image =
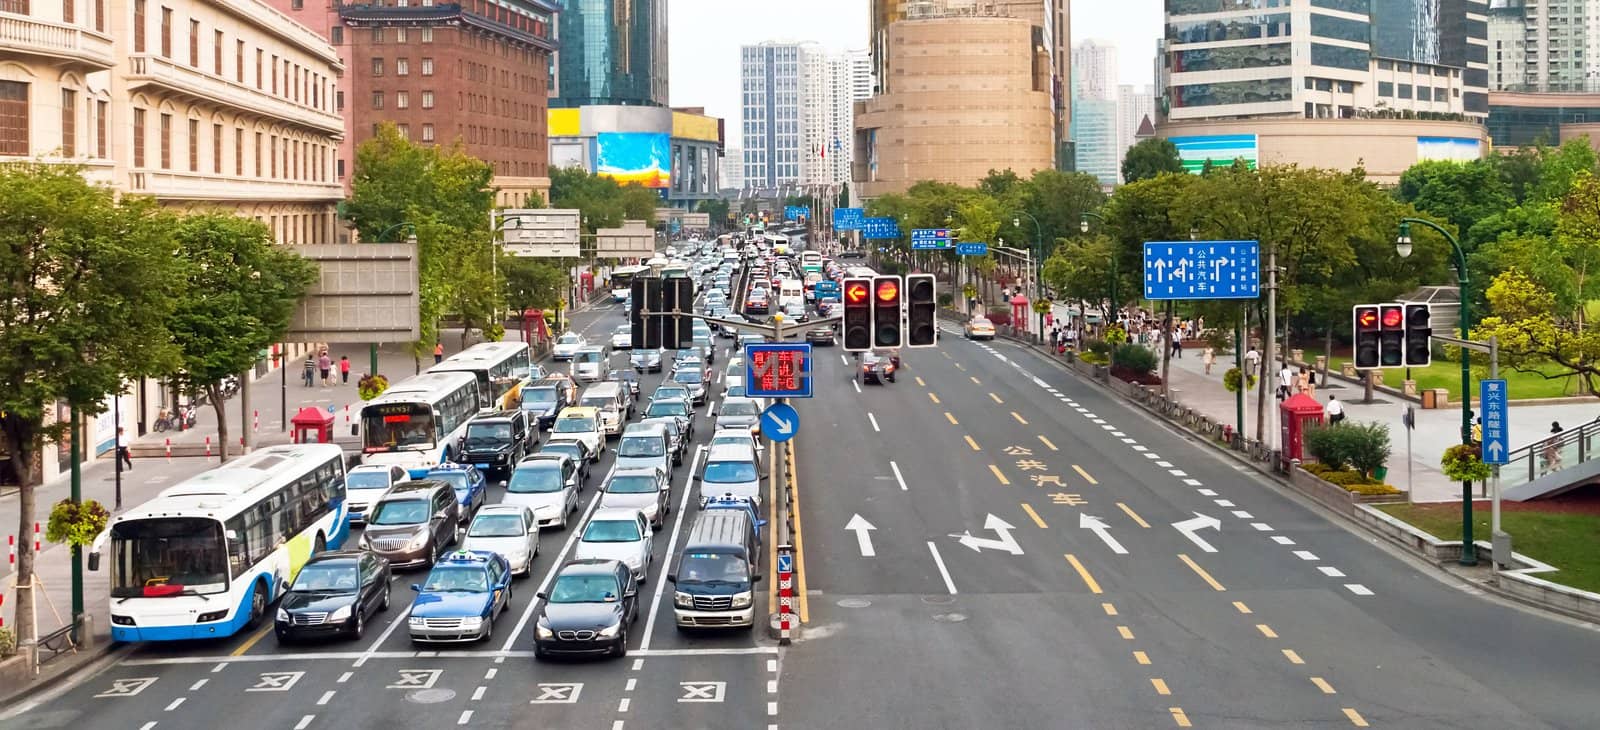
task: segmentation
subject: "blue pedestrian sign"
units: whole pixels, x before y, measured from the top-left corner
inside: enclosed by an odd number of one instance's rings
[[[863,237],[867,239],[898,239],[902,235],[896,219],[892,217],[867,217],[862,219],[862,225]]]
[[[802,218],[810,218],[810,212],[809,206],[785,206],[785,216],[786,220],[793,220],[797,221]]]
[[[980,256],[988,254],[988,244],[983,242],[960,242],[955,245],[956,254],[963,256]]]
[[[1260,296],[1260,255],[1258,241],[1184,241],[1180,242],[1144,242],[1144,295],[1146,299],[1163,300],[1252,299]]]
[[[813,398],[811,373],[812,347],[809,343],[784,342],[780,343],[752,343],[744,346],[746,396],[754,398]]]
[[[954,241],[949,228],[924,228],[922,229],[913,229],[911,236],[911,249],[916,250],[941,250],[950,248]]]
[[[833,228],[838,231],[847,231],[860,230],[863,224],[864,212],[863,208],[834,208],[833,213]]]
[[[760,424],[763,434],[769,439],[776,442],[784,442],[790,440],[798,432],[800,424],[797,411],[790,405],[782,403],[776,403],[767,407],[761,414]]]
[[[793,557],[792,553],[780,553],[777,557],[777,571],[781,573],[793,572]]]
[[[1482,427],[1482,459],[1483,463],[1499,465],[1508,463],[1510,454],[1508,412],[1508,403],[1509,397],[1506,380],[1500,379],[1480,380],[1480,404]]]

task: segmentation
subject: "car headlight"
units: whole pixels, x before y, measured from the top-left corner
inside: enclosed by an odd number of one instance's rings
[[[482,617],[469,617],[461,619],[463,628],[468,628],[470,629],[480,627],[483,621]]]
[[[413,617],[408,617],[408,625],[413,628],[426,626],[425,625],[426,618],[411,616]]]
[[[429,537],[428,533],[424,532],[417,535],[408,543],[407,548],[409,550],[421,549],[426,543]]]
[[[733,594],[731,605],[734,608],[745,608],[750,606],[752,602],[752,592],[746,591]]]
[[[335,622],[348,620],[352,612],[352,606],[347,605],[337,609],[330,614],[328,620]]]
[[[689,594],[682,592],[674,592],[674,606],[681,608],[693,608],[693,597]]]
[[[541,619],[539,623],[536,626],[536,637],[542,639],[549,639],[554,637],[554,633],[550,627]]]
[[[285,609],[280,607],[277,611],[276,616],[276,621],[287,623],[291,621],[290,614]]]
[[[621,628],[621,621],[603,629],[598,632],[598,635],[603,638],[611,638],[617,635]]]

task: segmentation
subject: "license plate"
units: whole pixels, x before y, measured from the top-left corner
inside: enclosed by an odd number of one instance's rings
[[[486,463],[480,463],[473,465],[480,470],[484,470],[489,469],[490,465]]]

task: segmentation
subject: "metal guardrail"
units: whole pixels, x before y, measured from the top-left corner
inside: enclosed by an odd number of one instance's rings
[[[1513,450],[1508,457],[1508,462],[1501,467],[1501,488],[1505,489],[1529,483],[1545,475],[1561,471],[1600,457],[1600,418],[1562,431]]]
[[[36,643],[35,660],[36,669],[46,664],[64,654],[77,653],[79,647],[72,637],[75,627],[70,624],[61,628],[39,637]]]

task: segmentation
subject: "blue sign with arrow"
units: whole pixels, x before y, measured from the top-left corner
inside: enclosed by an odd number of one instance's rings
[[[983,242],[960,242],[955,245],[956,254],[963,256],[980,256],[988,254],[988,244]]]
[[[862,219],[862,225],[863,237],[867,239],[898,239],[902,235],[896,219],[892,217],[867,217]]]
[[[1480,400],[1482,428],[1482,462],[1489,464],[1499,465],[1508,463],[1511,449],[1509,442],[1508,404],[1509,398],[1506,379],[1487,379],[1480,381]]]
[[[1145,299],[1162,300],[1251,299],[1260,297],[1260,254],[1258,241],[1184,241],[1180,242],[1144,242],[1144,295]]]
[[[833,213],[833,228],[838,231],[847,231],[860,230],[863,224],[864,208],[834,208]]]
[[[786,442],[795,436],[799,429],[800,423],[797,411],[790,405],[783,403],[776,403],[767,407],[761,414],[760,424],[763,434],[769,439],[776,442]]]
[[[785,218],[788,220],[797,220],[810,217],[810,211],[809,206],[785,206]]]
[[[911,249],[916,250],[939,250],[948,249],[954,241],[949,228],[926,229],[913,229],[911,236]]]
[[[777,571],[781,573],[793,572],[793,557],[792,553],[780,553],[777,557]]]

